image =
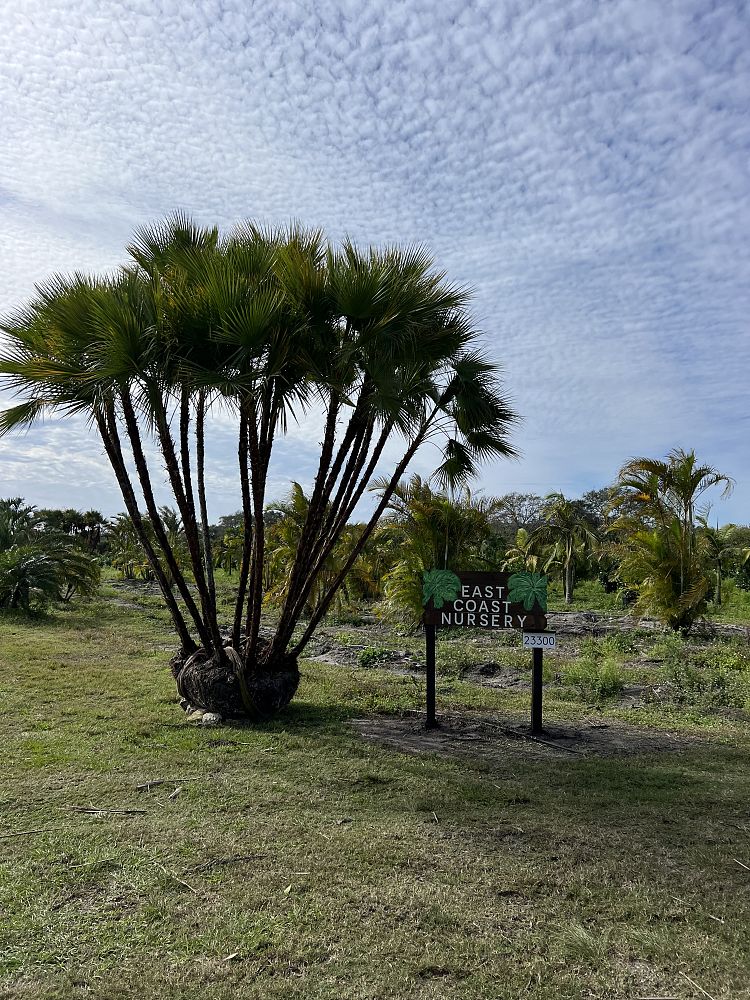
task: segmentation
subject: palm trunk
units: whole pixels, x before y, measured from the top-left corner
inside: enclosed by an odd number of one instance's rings
[[[180,408],[180,432],[182,456],[182,477],[168,422],[166,410],[161,397],[155,394],[153,398],[153,406],[159,441],[172,488],[182,519],[197,590],[199,594],[204,621],[211,623],[216,616],[203,570],[200,541],[198,531],[190,470],[189,447],[189,394],[183,389]]]
[[[253,509],[253,532],[249,579],[249,592],[247,610],[245,664],[251,663],[255,657],[259,632],[262,600],[262,578],[265,550],[265,537],[263,517],[263,507],[265,488],[263,465],[258,436],[257,413],[250,412],[248,422],[248,432],[251,475],[251,490]]]
[[[222,640],[218,625],[216,595],[212,551],[208,519],[205,486],[205,395],[201,390],[199,394],[196,417],[196,451],[197,479],[203,543],[203,552],[209,611],[208,624],[215,650],[220,653],[223,648]]]
[[[382,497],[380,502],[342,568],[335,578],[313,614],[301,638],[292,651],[293,656],[298,657],[312,636],[319,622],[327,612],[339,588],[343,583],[354,562],[361,552],[387,506],[398,483],[425,437],[436,414],[443,403],[442,396],[423,423],[401,461],[396,468]],[[361,490],[364,490],[368,476],[364,476],[361,485]],[[374,466],[371,460],[368,470]],[[356,505],[357,497],[352,502]]]
[[[102,413],[96,413],[95,417],[102,441],[115,474],[127,510],[136,532],[161,591],[180,640],[182,653],[186,656],[195,651],[197,647],[189,631],[155,551],[145,530],[132,486],[123,457],[113,413],[106,419]]]
[[[163,528],[154,496],[136,417],[128,391],[123,387],[120,397],[137,472],[150,520],[168,569],[175,582],[188,611],[194,622],[202,643],[207,650],[212,650],[212,641],[211,634],[202,618],[175,557]]]
[[[248,466],[248,418],[243,405],[241,405],[238,451],[238,455],[243,515],[243,542],[238,584],[233,623],[232,643],[235,650],[240,650],[242,620],[247,589],[252,541],[252,518]]]

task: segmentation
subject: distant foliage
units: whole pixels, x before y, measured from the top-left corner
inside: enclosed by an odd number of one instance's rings
[[[694,453],[675,448],[664,460],[637,458],[625,464],[620,471],[617,493],[612,506],[621,513],[610,529],[619,533],[619,575],[624,584],[637,593],[634,612],[654,615],[675,630],[687,632],[706,611],[712,592],[712,563],[716,561],[705,528],[700,529],[698,502],[711,487],[722,487],[724,496],[732,490],[732,481],[713,467],[699,464]]]
[[[89,596],[95,593],[99,585],[100,570],[98,562],[76,542],[74,537],[59,530],[47,530],[40,513],[19,498],[0,500],[0,609],[30,610],[55,601],[67,602],[74,596]]]
[[[393,549],[393,562],[384,577],[384,611],[416,622],[421,619],[424,600],[433,597],[437,608],[442,607],[442,601],[456,596],[451,585],[453,574],[430,577],[423,592],[423,573],[432,571],[487,570],[499,568],[497,560],[487,557],[487,543],[499,540],[494,524],[498,508],[497,500],[472,495],[470,491],[463,490],[453,496],[436,489],[416,475],[407,481],[400,482],[394,491],[387,508],[388,512],[378,537]],[[375,484],[375,490],[382,490],[382,485]]]

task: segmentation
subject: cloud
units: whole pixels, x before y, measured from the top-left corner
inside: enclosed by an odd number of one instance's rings
[[[0,312],[15,307],[50,270],[107,269],[120,260],[131,228],[180,206],[201,220],[231,223],[248,215],[278,222],[294,217],[367,242],[424,242],[452,277],[474,287],[476,316],[525,421],[516,438],[524,459],[485,470],[486,489],[581,490],[608,482],[630,454],[662,454],[679,443],[739,479],[734,499],[721,508],[728,518],[749,521],[750,491],[747,410],[750,196],[750,21],[743,7],[727,2],[625,0],[605,5],[586,0],[352,2],[204,0],[196,4],[50,0],[42,6],[26,0],[5,16],[0,48],[0,237],[3,243]],[[40,431],[1,443],[2,491],[46,498],[58,483],[49,441],[68,462],[57,502],[80,502],[102,489],[102,506],[118,505],[113,488],[93,483],[89,463],[100,451],[82,432]],[[314,425],[307,424],[280,454],[277,479],[313,475]],[[219,434],[212,462],[219,514],[234,507],[233,445]]]

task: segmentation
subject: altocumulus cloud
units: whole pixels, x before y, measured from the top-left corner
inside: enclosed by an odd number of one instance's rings
[[[450,276],[475,288],[475,313],[525,420],[517,438],[524,460],[485,469],[482,485],[489,491],[563,489],[571,494],[608,482],[626,457],[688,446],[739,480],[734,499],[717,509],[723,519],[749,520],[747,386],[750,247],[750,19],[743,3],[662,0],[519,2],[428,0],[345,2],[128,0],[122,3],[21,0],[6,10],[0,42],[0,311],[12,310],[50,271],[101,270],[116,265],[133,226],[181,207],[224,226],[249,215],[275,223],[295,217],[366,242],[426,242]],[[112,513],[121,506],[100,449],[84,428],[52,423],[0,444],[0,494],[21,493],[36,502],[93,505]],[[237,507],[232,442],[220,422],[214,430],[211,469],[216,515]],[[312,419],[289,440],[274,474],[280,493],[290,476],[309,482],[317,427]],[[429,450],[417,467],[429,472]]]

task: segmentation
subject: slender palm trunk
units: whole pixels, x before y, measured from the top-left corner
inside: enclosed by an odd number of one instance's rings
[[[212,647],[211,634],[196,605],[184,576],[178,564],[163,527],[154,496],[137,420],[128,391],[123,387],[120,396],[126,425],[138,476],[151,523],[171,577],[175,582],[205,648],[210,651]]]
[[[240,650],[242,621],[247,590],[252,543],[252,512],[248,465],[248,418],[244,405],[241,405],[238,450],[238,454],[243,516],[243,540],[238,585],[233,622],[232,643],[235,650]]]
[[[174,495],[180,512],[204,621],[210,623],[216,619],[215,610],[212,606],[203,568],[190,470],[189,443],[189,397],[186,390],[182,391],[180,411],[180,432],[182,456],[182,476],[174,443],[170,432],[167,414],[163,401],[157,390],[152,399],[156,426],[162,453]]]
[[[111,410],[108,418],[102,413],[96,413],[95,417],[102,441],[115,474],[126,508],[134,527],[136,533],[160,588],[179,638],[183,655],[189,655],[197,648],[178,605],[163,569],[145,529],[123,457],[113,413]]]
[[[343,566],[330,585],[311,617],[307,627],[292,652],[295,657],[299,656],[314,632],[318,624],[328,610],[336,594],[373,531],[389,502],[398,483],[428,432],[436,414],[443,403],[443,397],[434,406],[428,417],[424,421],[402,459],[397,466],[385,490],[378,505],[357,542],[353,547]],[[369,478],[369,474],[363,478],[361,489],[363,490]],[[375,466],[371,460],[368,471]],[[355,497],[353,505],[357,502]]]
[[[196,419],[196,452],[197,480],[201,521],[203,558],[209,610],[207,621],[216,653],[221,654],[223,646],[217,619],[217,605],[212,550],[208,518],[205,485],[205,428],[204,424],[206,403],[204,392],[199,392]]]

